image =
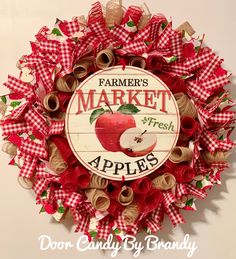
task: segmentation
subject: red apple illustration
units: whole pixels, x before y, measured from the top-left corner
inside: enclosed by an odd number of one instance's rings
[[[137,128],[133,128],[127,129],[121,136],[120,141],[121,151],[122,151],[128,156],[133,157],[137,157],[144,156],[152,152],[156,145],[157,139],[156,135],[151,133],[147,133],[147,131],[142,131],[141,129]]]
[[[89,119],[91,124],[96,120],[95,128],[95,132],[97,137],[104,149],[108,151],[115,152],[121,151],[120,143],[119,141],[121,136],[127,129],[136,127],[136,123],[133,115],[131,115],[140,111],[133,105],[127,104],[128,105],[123,105],[115,112],[112,111],[111,107],[107,104],[110,110],[106,110],[102,108],[94,111]]]

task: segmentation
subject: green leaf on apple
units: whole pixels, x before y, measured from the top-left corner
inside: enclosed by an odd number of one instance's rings
[[[98,109],[97,109],[93,111],[90,117],[90,124],[91,124],[100,116],[106,112],[106,110],[102,108]]]
[[[121,106],[120,106],[117,111],[121,112],[121,113],[130,115],[131,114],[136,114],[141,111],[134,105],[132,104],[125,104]]]

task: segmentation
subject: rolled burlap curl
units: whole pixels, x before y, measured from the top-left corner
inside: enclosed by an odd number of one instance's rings
[[[87,57],[82,59],[77,62],[73,69],[73,73],[75,77],[79,79],[83,78],[88,75],[89,69],[90,66],[94,64],[94,57]]]
[[[174,176],[172,174],[168,173],[164,173],[164,174],[159,176],[152,180],[152,186],[157,189],[162,190],[166,190],[164,191],[172,189],[175,185],[176,184],[176,180]]]
[[[118,201],[122,206],[126,206],[130,205],[133,201],[134,197],[134,194],[132,188],[128,186],[123,186],[120,193],[119,193],[118,197]]]
[[[4,102],[0,101],[0,114],[4,116],[6,112],[7,108],[7,106]]]
[[[179,110],[181,117],[188,116],[194,118],[198,117],[197,116],[197,110],[193,103],[191,101],[188,97],[188,96],[181,92],[180,93],[174,94],[175,99],[176,99]]]
[[[203,151],[202,154],[203,159],[208,163],[221,162],[226,162],[227,160],[227,158],[229,154],[225,152],[220,152],[220,151],[213,153],[213,154],[208,151]]]
[[[49,162],[50,167],[56,174],[60,174],[66,170],[68,166],[67,164],[62,157],[57,147],[53,142],[49,142],[48,144]]]
[[[17,154],[17,146],[10,142],[5,142],[2,146],[2,151],[12,156],[18,155]]]
[[[90,180],[90,183],[88,188],[101,189],[101,190],[106,188],[108,184],[108,180],[99,176],[95,174],[93,174]]]
[[[116,24],[120,24],[122,20],[123,16],[123,9],[122,5],[121,0],[110,0],[106,5],[106,11],[105,20],[108,28],[110,28],[116,25]]]
[[[78,83],[77,79],[72,75],[65,75],[64,77],[60,78],[57,79],[56,84],[56,88],[58,91],[65,92],[74,92],[77,87]]]
[[[130,225],[134,223],[138,219],[140,212],[138,205],[134,203],[133,203],[129,205],[123,210],[122,215],[123,220],[126,225]]]
[[[179,26],[176,30],[177,31],[183,33],[183,32],[187,32],[189,36],[193,36],[195,33],[195,31],[188,21],[185,22]]]
[[[53,112],[58,110],[60,106],[60,103],[58,98],[56,94],[57,93],[52,92],[50,93],[49,93],[44,97],[43,101],[43,105],[46,110],[50,112]]]
[[[20,186],[25,189],[32,189],[34,182],[33,184],[33,180],[26,178],[22,176],[18,176],[18,177],[17,179]]]
[[[140,57],[132,57],[129,61],[129,65],[132,66],[144,69],[146,66],[146,62],[144,58]]]
[[[177,146],[173,148],[170,155],[169,160],[174,163],[178,163],[190,161],[192,160],[192,155],[193,155],[192,151],[189,148],[185,147]]]
[[[100,51],[97,55],[96,60],[95,62],[97,67],[101,69],[105,69],[113,65],[114,65],[115,59],[115,57],[112,51],[113,50],[107,49]]]
[[[144,13],[141,18],[139,22],[137,28],[138,26],[138,30],[140,30],[144,28],[148,23],[150,20],[152,16],[150,11],[147,5],[144,3],[142,7],[142,8],[144,12]]]
[[[110,205],[110,199],[104,191],[95,189],[88,189],[84,191],[88,199],[96,210],[101,211],[107,211]]]

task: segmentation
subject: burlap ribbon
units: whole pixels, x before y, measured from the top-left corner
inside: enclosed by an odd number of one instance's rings
[[[74,76],[70,75],[65,75],[64,77],[60,78],[57,79],[56,83],[56,87],[58,91],[67,92],[74,92],[77,87],[78,83],[76,78]]]
[[[62,157],[60,153],[60,152],[57,147],[53,142],[49,142],[48,144],[49,160],[50,168],[57,174],[59,174],[63,172],[67,169],[68,165],[67,164]]]
[[[88,189],[84,191],[88,199],[96,210],[101,211],[105,211],[109,208],[110,204],[110,199],[104,191],[95,189]]]
[[[116,24],[120,24],[122,20],[123,16],[123,10],[121,2],[121,0],[110,0],[106,5],[106,14],[105,18],[107,26],[108,27],[110,28],[116,25]]]
[[[87,188],[101,189],[101,190],[106,188],[108,184],[108,180],[99,176],[95,174],[93,174],[90,180],[89,187]]]
[[[95,62],[97,67],[101,69],[104,69],[109,67],[113,65],[114,65],[115,59],[115,57],[112,51],[113,50],[107,49],[100,51],[97,55],[96,60]]]
[[[144,69],[146,67],[146,63],[145,59],[144,59],[141,57],[132,57],[129,61],[129,65],[132,66],[133,66]]]
[[[137,204],[133,203],[129,205],[123,210],[122,215],[123,220],[126,225],[132,225],[137,220],[140,213],[139,208],[139,206]]]
[[[5,142],[2,147],[2,151],[12,156],[15,156],[17,153],[17,146],[10,142]]]
[[[168,173],[164,173],[164,174],[159,176],[154,179],[153,178],[152,185],[153,187],[160,190],[166,190],[164,191],[171,189],[175,186],[176,182],[176,180],[174,176],[172,174]]]
[[[209,163],[220,162],[226,162],[229,155],[227,152],[222,152],[218,151],[214,153],[212,153],[208,151],[204,151],[203,153],[202,151],[202,156],[205,161],[209,164]]]
[[[52,92],[50,93],[49,93],[44,97],[43,104],[45,109],[50,112],[53,112],[58,110],[60,106],[59,100],[56,94],[57,93]]]
[[[176,146],[176,147],[172,149],[169,159],[171,162],[175,163],[179,163],[189,161],[192,159],[193,154],[191,150],[190,149],[186,147]]]
[[[89,67],[94,64],[94,57],[87,57],[82,59],[77,62],[73,69],[74,76],[79,79],[83,78],[87,76],[89,72]]]
[[[133,201],[134,197],[134,194],[132,188],[128,186],[123,186],[120,193],[119,193],[118,197],[118,201],[122,206],[126,206],[130,205]]]
[[[181,117],[186,116],[193,117],[191,118],[196,118],[197,116],[197,110],[193,103],[191,101],[188,97],[188,96],[181,92],[179,93],[174,94],[175,99],[176,99],[179,110]]]

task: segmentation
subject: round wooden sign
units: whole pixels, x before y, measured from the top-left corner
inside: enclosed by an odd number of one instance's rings
[[[178,108],[173,95],[166,85],[157,77],[148,71],[134,67],[127,66],[124,70],[120,66],[116,66],[109,69],[99,71],[92,75],[82,82],[74,93],[68,106],[66,117],[66,134],[70,145],[75,155],[82,164],[92,172],[106,178],[114,180],[131,180],[142,177],[151,173],[161,166],[168,158],[172,149],[176,144],[178,138],[180,125],[180,118]]]

